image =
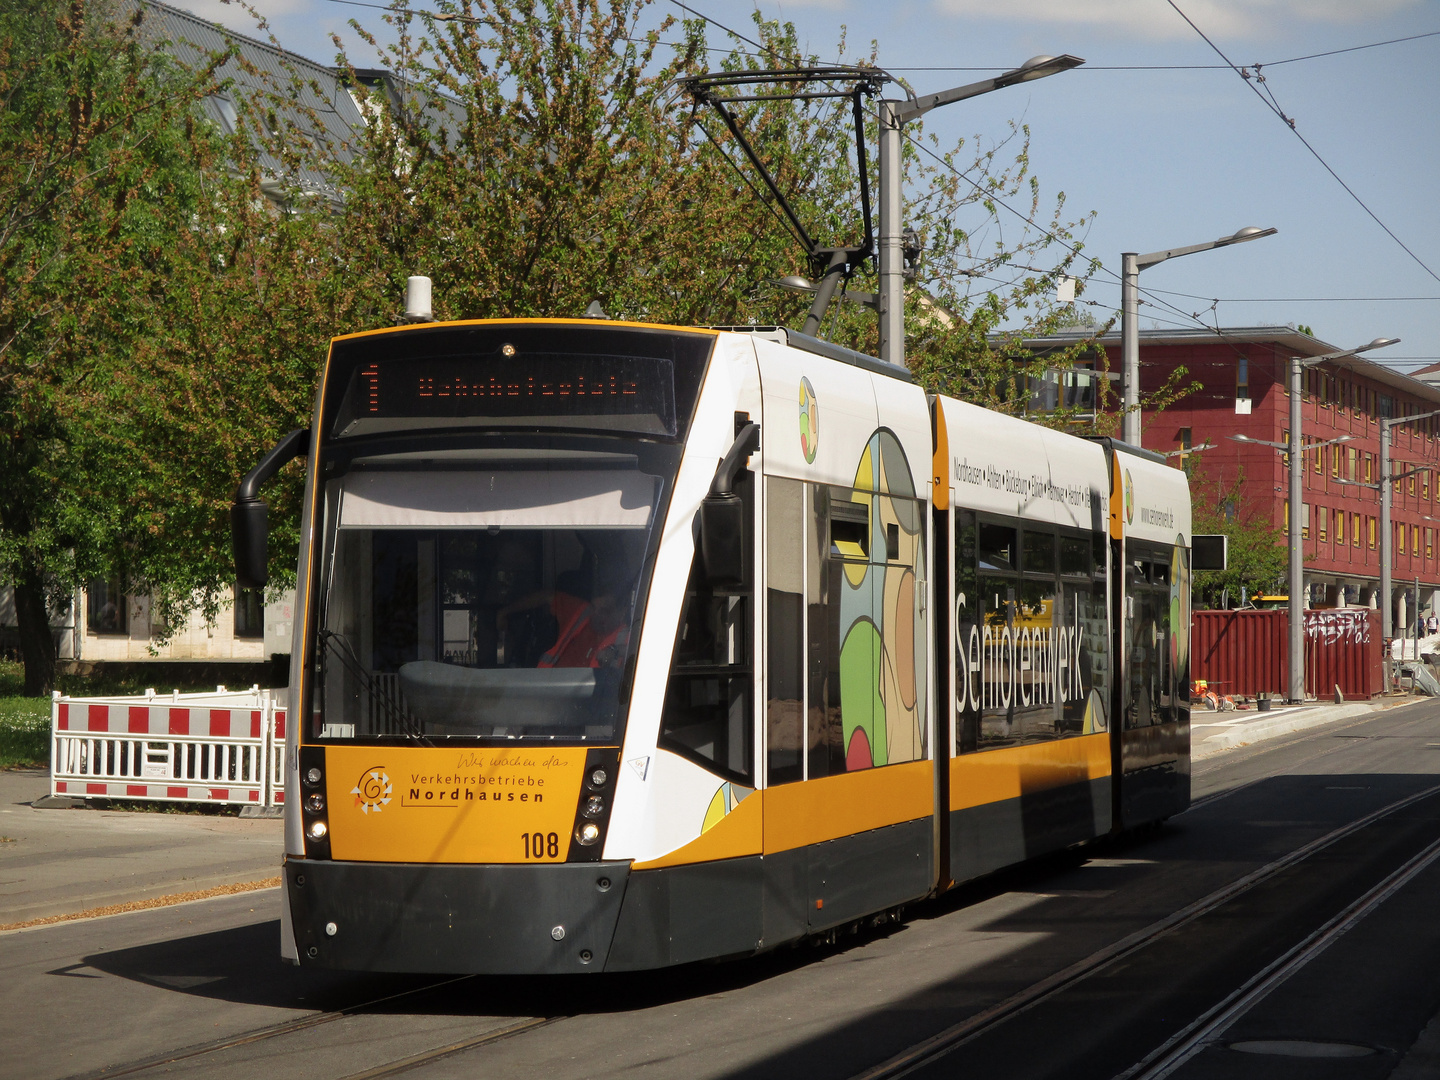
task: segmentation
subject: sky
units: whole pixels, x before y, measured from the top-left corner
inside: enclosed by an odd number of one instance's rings
[[[1084,67],[937,109],[925,118],[925,130],[949,144],[962,137],[982,145],[1003,139],[1012,119],[1030,126],[1032,171],[1049,199],[1064,191],[1068,217],[1097,213],[1083,238],[1086,254],[1104,262],[1084,296],[1102,320],[1119,307],[1121,252],[1145,253],[1212,240],[1248,226],[1279,229],[1275,236],[1165,262],[1141,273],[1143,329],[1303,324],[1336,348],[1351,348],[1385,336],[1402,340],[1366,356],[1408,372],[1440,358],[1440,0],[1081,0],[684,0],[692,11],[747,34],[754,10],[795,23],[802,43],[828,62],[867,58],[873,41],[877,64],[924,94],[983,79],[1043,53],[1084,57]],[[379,30],[381,11],[337,0],[255,0],[284,47],[320,62],[333,62],[332,32],[342,36],[360,67],[373,59],[347,25],[350,18]],[[170,0],[241,32],[255,32],[243,10],[218,0]],[[1263,86],[1229,69],[1216,49],[1236,65],[1264,75]],[[680,13],[679,0],[655,0],[654,13]],[[846,56],[835,52],[843,27],[850,47]],[[1255,90],[1267,91],[1290,125]]]

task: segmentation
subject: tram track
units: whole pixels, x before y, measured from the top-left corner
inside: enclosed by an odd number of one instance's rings
[[[235,1035],[171,1050],[139,1060],[115,1066],[108,1066],[69,1076],[64,1080],[114,1080],[121,1077],[139,1076],[254,1044],[297,1035],[339,1021],[373,1012],[381,1007],[474,980],[476,975],[462,975],[374,999],[340,1009],[307,1015]],[[342,1080],[373,1080],[398,1074],[457,1053],[519,1034],[555,1022],[560,1016],[523,1018],[495,1029],[346,1076]]]
[[[1440,784],[1399,799],[1339,827],[1263,865],[1165,917],[1114,942],[874,1066],[852,1076],[850,1080],[898,1080],[933,1063],[1145,949],[1165,937],[1232,902],[1328,848],[1402,810],[1440,795]],[[1347,929],[1440,856],[1439,839],[1315,932],[1320,936],[1342,925]],[[1138,1072],[1118,1075],[1115,1080],[1157,1080],[1169,1072]],[[1205,1038],[1215,1030],[1200,1020],[1195,1021],[1196,1045],[1204,1045]],[[1170,1052],[1181,1054],[1180,1042],[1189,1047],[1187,1028],[1178,1033]],[[1296,959],[1301,953],[1292,950],[1274,964]],[[1308,938],[1295,949],[1301,951],[1319,941]],[[1156,1056],[1153,1067],[1160,1068],[1162,1060]],[[1134,1068],[1138,1069],[1152,1058],[1148,1056]],[[1318,955],[1324,946],[1319,946],[1308,958]],[[1253,978],[1264,981],[1264,971]]]
[[[1215,1041],[1216,1037],[1288,979],[1307,965],[1423,871],[1440,859],[1440,839],[1437,839],[1291,948],[1253,975],[1237,988],[1134,1065],[1116,1076],[1113,1080],[1159,1080],[1170,1075]]]

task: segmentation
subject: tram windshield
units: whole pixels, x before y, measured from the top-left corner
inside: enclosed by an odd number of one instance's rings
[[[316,735],[326,739],[415,738],[607,742],[619,737],[621,704],[653,549],[652,533],[669,479],[653,448],[635,454],[554,449],[458,451],[423,457],[411,454],[359,460],[325,488],[326,536],[317,639],[314,643]]]

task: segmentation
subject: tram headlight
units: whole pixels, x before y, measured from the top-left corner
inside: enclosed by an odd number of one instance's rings
[[[598,818],[603,815],[605,808],[604,800],[601,796],[595,795],[591,795],[587,800],[581,812],[584,817],[592,819]]]
[[[319,792],[314,792],[307,797],[305,801],[305,806],[307,810],[313,813],[321,813],[325,808],[325,796]]]
[[[312,766],[304,772],[303,777],[304,783],[310,787],[315,787],[319,786],[323,779],[323,771],[317,766]]]
[[[328,832],[328,827],[325,819],[318,819],[311,822],[307,830],[307,834],[312,841],[319,842],[324,840]]]
[[[597,768],[592,771],[590,778],[590,783],[593,788],[603,788],[608,781],[608,772],[603,768]]]
[[[593,822],[586,822],[576,829],[575,837],[578,843],[583,846],[592,846],[599,840],[601,832],[600,827]]]

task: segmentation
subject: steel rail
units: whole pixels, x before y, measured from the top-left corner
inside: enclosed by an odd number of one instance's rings
[[[1440,784],[1388,804],[1295,849],[1157,921],[1105,947],[989,1007],[854,1076],[850,1080],[896,1080],[928,1064],[1184,926],[1347,837],[1411,805],[1440,794]]]
[[[477,975],[462,975],[374,999],[334,1011],[315,1013],[256,1029],[237,1035],[223,1037],[209,1042],[171,1050],[119,1066],[108,1066],[69,1076],[63,1080],[101,1080],[134,1075],[242,1046],[294,1034],[369,1011],[376,1007],[474,979]],[[530,1018],[520,1023],[533,1026],[552,1018]],[[511,1025],[503,1031],[508,1034],[520,1029]],[[497,1038],[500,1032],[490,1032]]]
[[[1207,1010],[1140,1061],[1116,1076],[1114,1080],[1162,1080],[1216,1041],[1215,1037],[1294,974],[1305,966],[1413,879],[1440,858],[1440,839],[1437,839],[1304,939],[1254,975],[1224,999]]]
[[[341,1080],[376,1080],[405,1072],[464,1051],[555,1023],[563,1016],[531,1018],[516,1022],[504,1028],[488,1032],[478,1036],[419,1053],[391,1063],[346,1076]]]

